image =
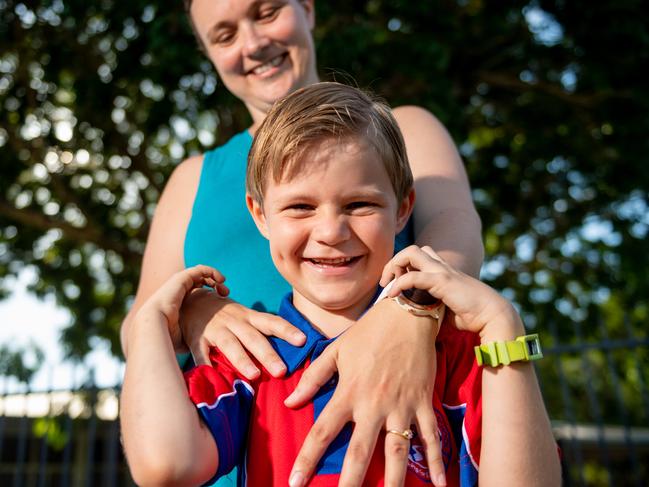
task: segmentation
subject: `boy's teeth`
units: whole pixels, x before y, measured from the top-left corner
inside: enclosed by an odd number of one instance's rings
[[[346,258],[326,259],[309,259],[313,262],[317,264],[326,265],[338,265],[350,262],[353,258],[351,257],[344,257]]]
[[[259,75],[257,74],[262,74],[267,71],[273,67],[279,66],[283,59],[283,53],[273,58],[267,62],[253,69],[253,73]]]

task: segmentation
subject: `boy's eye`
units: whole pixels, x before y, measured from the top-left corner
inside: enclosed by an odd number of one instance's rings
[[[372,202],[366,201],[358,201],[347,204],[347,209],[350,211],[365,210],[369,210],[378,206],[377,204]]]
[[[297,204],[293,204],[285,208],[285,211],[294,212],[296,213],[305,212],[313,210],[313,206],[308,204],[303,203],[299,203]]]

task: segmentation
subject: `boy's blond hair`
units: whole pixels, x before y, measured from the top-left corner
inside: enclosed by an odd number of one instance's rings
[[[402,200],[412,188],[413,180],[402,135],[389,107],[382,101],[356,88],[333,82],[321,82],[300,89],[275,103],[256,133],[248,158],[246,190],[258,203],[262,204],[269,176],[276,182],[294,177],[301,169],[302,155],[317,144],[333,138],[342,142],[362,138],[372,146],[385,167],[398,201]]]

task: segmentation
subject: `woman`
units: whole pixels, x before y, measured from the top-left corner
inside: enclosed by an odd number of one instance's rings
[[[265,241],[258,235],[243,202],[246,158],[254,133],[274,101],[298,88],[318,81],[312,33],[315,21],[314,0],[184,0],[196,35],[226,87],[246,105],[254,123],[222,147],[183,162],[173,173],[156,209],[143,261],[142,272],[135,302],[122,327],[122,338],[137,308],[170,276],[185,267],[200,263],[213,266],[226,276],[233,300],[226,300],[206,291],[195,292],[183,305],[182,329],[169,330],[179,351],[187,343],[197,363],[208,363],[207,346],[217,345],[230,361],[250,379],[260,373],[244,348],[274,375],[280,376],[287,370],[261,333],[276,335],[298,345],[304,339],[297,330],[279,318],[259,311],[272,311],[288,288],[275,271]],[[423,418],[431,419],[434,369],[421,364],[434,364],[435,346],[424,338],[428,333],[394,302],[385,300],[367,312],[363,319],[314,362],[287,404],[294,407],[306,402],[337,369],[340,381],[333,399],[317,420],[293,466],[295,472],[311,472],[329,443],[348,420],[356,423],[346,456],[340,482],[360,485],[380,429],[403,429]],[[475,276],[483,260],[479,219],[472,204],[468,182],[460,158],[447,132],[431,114],[418,107],[404,107],[393,110],[404,136],[418,194],[411,230],[417,245],[430,245],[451,264]],[[406,463],[407,451],[386,451],[386,485],[398,485]],[[426,438],[428,465],[443,469],[437,439]],[[402,248],[413,236],[403,235]],[[125,354],[129,345],[123,341]]]

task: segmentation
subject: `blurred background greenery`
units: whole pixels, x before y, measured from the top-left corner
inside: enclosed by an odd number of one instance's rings
[[[545,347],[563,354],[561,361],[546,360],[539,369],[552,418],[638,425],[648,424],[646,386],[649,363],[646,334],[649,300],[648,211],[649,90],[642,66],[649,66],[649,5],[639,0],[480,1],[318,0],[315,36],[322,79],[350,80],[383,96],[393,105],[416,104],[429,108],[448,127],[463,156],[483,222],[486,253],[483,278],[517,303],[529,328],[544,333]],[[179,0],[0,1],[0,292],[7,297],[12,277],[28,266],[38,274],[30,288],[38,296],[53,295],[72,315],[61,339],[69,356],[79,360],[91,351],[92,336],[109,339],[114,355],[120,355],[118,328],[134,294],[145,239],[155,204],[170,172],[183,158],[218,145],[251,123],[243,106],[228,93],[196,46]],[[26,374],[21,349],[0,348],[2,374]]]

